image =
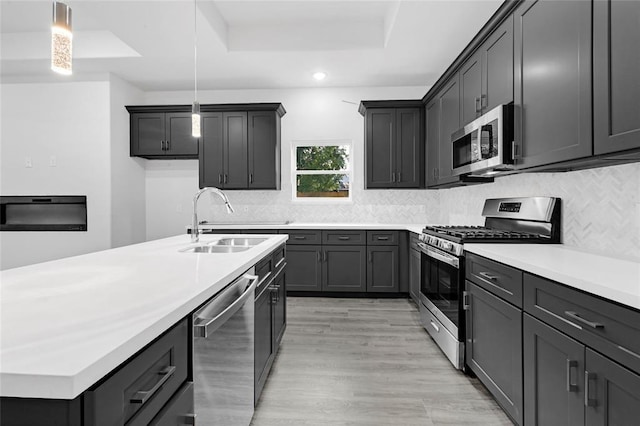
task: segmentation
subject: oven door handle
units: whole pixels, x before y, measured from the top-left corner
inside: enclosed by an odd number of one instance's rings
[[[456,257],[440,251],[427,246],[426,244],[420,242],[418,245],[423,253],[430,257],[440,261],[449,265],[459,270],[459,259]]]

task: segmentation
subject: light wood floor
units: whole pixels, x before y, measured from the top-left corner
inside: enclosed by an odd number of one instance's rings
[[[512,424],[477,379],[469,377],[454,369],[420,325],[418,311],[413,303],[405,299],[367,299],[299,298],[289,297],[288,302],[288,325],[281,347],[253,418],[252,426],[292,425],[385,425],[508,425]]]

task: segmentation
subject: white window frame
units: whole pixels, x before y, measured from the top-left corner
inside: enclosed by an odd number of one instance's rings
[[[329,140],[293,140],[291,146],[291,177],[292,201],[296,203],[311,204],[344,204],[353,202],[354,175],[353,171],[354,145],[352,140],[348,139],[333,139]],[[349,146],[349,156],[347,168],[342,170],[297,170],[297,148],[306,146]],[[322,175],[324,174],[339,174],[348,175],[349,179],[349,193],[347,197],[297,197],[297,175]]]

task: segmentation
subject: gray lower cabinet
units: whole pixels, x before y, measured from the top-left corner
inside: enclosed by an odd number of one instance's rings
[[[287,257],[288,261],[287,274],[287,289],[290,291],[304,291],[317,292],[322,291],[322,265],[321,261],[322,251],[322,247],[318,245],[301,245],[287,244]]]
[[[640,78],[640,9],[640,1],[597,0],[593,4],[593,20],[594,102],[594,154],[601,154],[640,148]]]
[[[640,421],[640,376],[587,347],[586,352],[586,363],[585,386],[586,424],[590,426],[637,425]]]
[[[286,288],[285,273],[288,273],[284,245],[256,265],[256,273],[259,277],[259,282],[256,288],[254,311],[255,318],[254,330],[254,403],[257,404],[270,372],[286,327]]]
[[[522,318],[522,310],[501,299],[469,281],[466,281],[467,288],[468,306],[466,314],[466,364],[478,377],[487,388],[509,416],[519,425],[523,424],[523,403]]]
[[[587,157],[592,154],[592,92],[591,53],[592,1],[560,1],[524,0],[514,12],[514,48],[515,70],[514,87],[516,160],[518,168],[527,168]]]
[[[322,268],[323,276],[322,290],[328,292],[363,292],[367,291],[366,270],[366,247],[353,245],[323,245],[322,249],[323,253],[323,264]]]
[[[399,284],[399,251],[397,246],[367,246],[367,281],[366,290],[369,292],[398,292]]]
[[[525,424],[529,426],[576,426],[585,424],[584,396],[585,346],[573,339],[543,323],[528,314],[524,314],[523,327]]]
[[[154,419],[148,424],[151,426],[174,426],[188,424],[191,422],[195,423],[196,416],[193,412],[194,402],[194,396],[193,383],[189,382],[174,395],[172,399]]]

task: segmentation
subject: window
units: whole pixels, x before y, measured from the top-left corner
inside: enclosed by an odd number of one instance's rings
[[[330,141],[294,141],[293,146],[293,193],[294,200],[351,200],[350,186],[351,182],[351,141],[332,140]]]

